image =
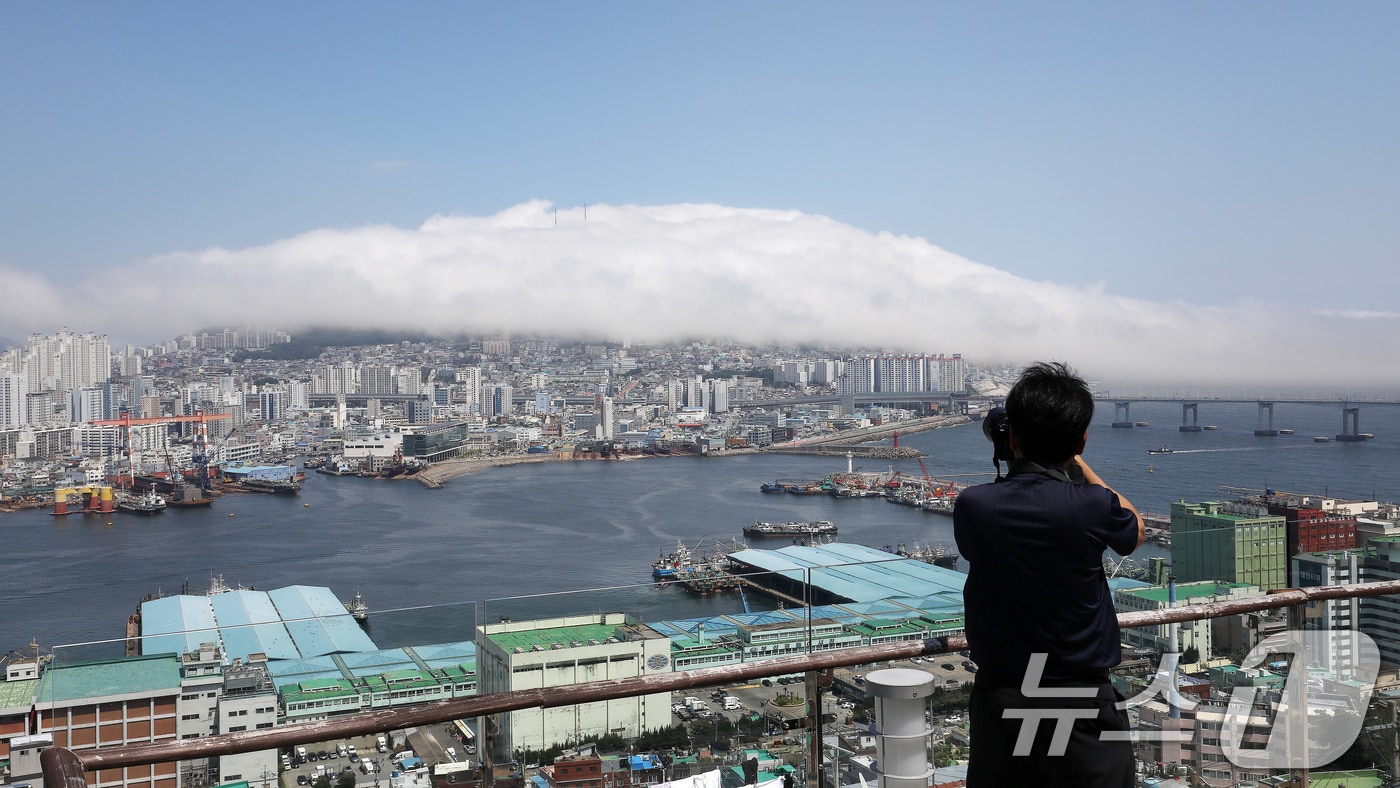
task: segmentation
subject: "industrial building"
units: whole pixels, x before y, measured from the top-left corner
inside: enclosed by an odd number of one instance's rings
[[[519,622],[506,621],[481,627],[478,636],[478,668],[480,692],[491,693],[561,686],[671,672],[671,639],[639,621],[620,612]],[[519,710],[491,718],[495,729],[493,758],[498,761],[509,760],[512,749],[544,749],[561,742],[576,742],[610,733],[632,736],[671,725],[669,693],[658,693],[560,708]]]

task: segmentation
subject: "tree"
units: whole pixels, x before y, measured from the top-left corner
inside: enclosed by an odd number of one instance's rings
[[[355,788],[356,782],[356,778],[353,772],[342,771],[335,782],[335,788]]]
[[[1199,649],[1194,645],[1192,645],[1187,647],[1182,656],[1182,664],[1193,664],[1199,661],[1200,656]]]

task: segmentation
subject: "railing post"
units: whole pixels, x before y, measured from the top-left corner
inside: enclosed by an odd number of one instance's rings
[[[805,693],[808,700],[808,722],[807,729],[809,734],[808,749],[809,768],[807,781],[809,788],[821,788],[821,773],[823,754],[822,687],[830,685],[832,675],[830,670],[810,670],[805,673]],[[833,779],[833,785],[839,785],[839,779]]]
[[[51,747],[40,753],[40,761],[44,777],[44,788],[87,788],[83,767],[77,756],[70,750],[60,747]]]
[[[1288,718],[1285,722],[1288,727],[1288,742],[1293,751],[1289,753],[1290,761],[1290,776],[1298,786],[1310,786],[1309,767],[1309,756],[1307,692],[1307,645],[1304,635],[1306,602],[1287,607],[1289,644],[1292,655],[1286,685],[1288,695],[1285,700],[1288,708]],[[1292,768],[1292,764],[1298,764],[1300,768]]]

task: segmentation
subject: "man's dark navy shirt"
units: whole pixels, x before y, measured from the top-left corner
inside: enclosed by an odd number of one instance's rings
[[[1025,674],[1031,653],[1048,653],[1044,678],[1053,681],[1074,680],[1105,672],[1120,662],[1120,634],[1102,562],[1106,547],[1125,557],[1137,547],[1138,518],[1120,505],[1117,495],[1102,486],[1061,480],[1014,465],[1009,476],[994,483],[965,488],[958,496],[954,511],[955,538],[962,556],[970,566],[964,589],[967,638],[980,671],[1018,684]]]

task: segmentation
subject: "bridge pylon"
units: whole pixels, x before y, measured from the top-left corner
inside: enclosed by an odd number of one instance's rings
[[[1182,407],[1183,411],[1182,423],[1179,428],[1179,432],[1200,432],[1203,428],[1197,423],[1198,415],[1198,403],[1184,403]]]
[[[1279,431],[1273,428],[1273,412],[1274,402],[1258,402],[1258,418],[1257,427],[1254,432],[1254,436],[1265,437],[1279,436]]]
[[[1363,442],[1370,436],[1359,432],[1359,407],[1343,407],[1343,428],[1342,433],[1335,436],[1336,440],[1340,442]]]
[[[1114,402],[1115,414],[1114,421],[1110,424],[1114,428],[1130,428],[1134,427],[1134,423],[1130,418],[1129,408],[1130,402]]]

